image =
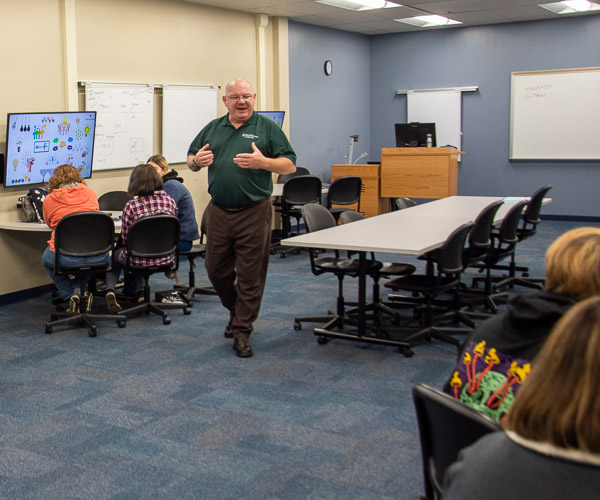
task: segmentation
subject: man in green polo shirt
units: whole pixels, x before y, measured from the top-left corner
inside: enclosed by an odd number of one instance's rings
[[[270,252],[272,173],[285,174],[295,172],[296,155],[285,135],[275,122],[254,112],[255,94],[250,83],[243,79],[235,79],[226,86],[223,102],[229,113],[212,121],[204,127],[193,141],[188,151],[187,165],[194,172],[208,166],[208,189],[212,199],[208,206],[206,265],[208,276],[222,303],[230,312],[230,319],[225,331],[225,337],[234,339],[233,347],[239,357],[248,357],[253,355],[249,340],[261,304]]]

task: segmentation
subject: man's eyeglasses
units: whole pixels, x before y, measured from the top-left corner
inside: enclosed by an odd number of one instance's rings
[[[247,101],[253,99],[254,96],[251,94],[247,94],[245,95],[234,95],[226,96],[227,98],[228,99],[235,102],[236,101],[238,101],[242,99]]]

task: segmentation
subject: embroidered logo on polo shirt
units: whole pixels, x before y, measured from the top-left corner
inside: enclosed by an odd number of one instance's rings
[[[242,137],[248,139],[258,139],[258,136],[253,134],[244,133],[243,135],[242,133]]]

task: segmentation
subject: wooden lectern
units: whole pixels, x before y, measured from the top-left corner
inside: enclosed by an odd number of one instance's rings
[[[457,195],[457,170],[459,149],[449,148],[382,148],[380,179],[380,197],[440,198]]]

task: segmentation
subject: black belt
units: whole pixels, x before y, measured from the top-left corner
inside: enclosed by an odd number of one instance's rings
[[[228,213],[233,214],[241,212],[251,208],[256,205],[260,202],[264,200],[264,197],[263,199],[255,201],[247,205],[241,206],[243,207],[231,208],[227,208],[221,207],[215,204],[219,209]]]

